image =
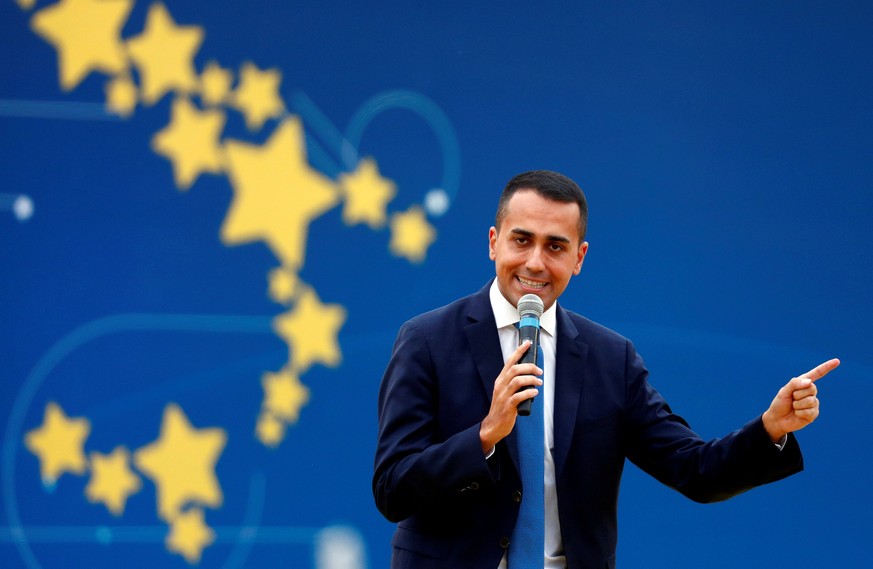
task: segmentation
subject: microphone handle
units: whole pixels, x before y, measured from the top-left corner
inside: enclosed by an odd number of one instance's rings
[[[520,359],[518,363],[537,363],[537,353],[539,349],[539,328],[535,326],[522,326],[519,330],[519,342],[522,343],[526,340],[531,340],[531,346]],[[517,407],[517,414],[520,416],[530,416],[533,398],[522,401]],[[519,390],[533,389],[533,386],[527,386]]]

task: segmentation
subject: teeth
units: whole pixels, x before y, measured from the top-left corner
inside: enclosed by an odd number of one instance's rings
[[[533,281],[524,278],[519,276],[518,279],[525,287],[531,288],[535,288],[539,289],[544,287],[546,283]]]

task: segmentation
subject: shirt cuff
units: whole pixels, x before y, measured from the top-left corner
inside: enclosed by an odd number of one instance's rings
[[[788,438],[786,433],[778,442],[774,443],[774,444],[780,452],[781,451],[783,450],[786,444]],[[492,452],[493,454],[493,449]]]

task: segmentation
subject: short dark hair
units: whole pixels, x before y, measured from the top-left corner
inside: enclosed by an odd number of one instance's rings
[[[501,224],[506,215],[510,199],[517,192],[523,190],[531,190],[546,199],[563,203],[577,203],[580,213],[578,227],[580,244],[584,239],[587,229],[588,208],[586,198],[580,187],[571,179],[557,172],[545,170],[535,170],[518,174],[507,183],[499,199],[495,222],[495,227],[500,230]]]

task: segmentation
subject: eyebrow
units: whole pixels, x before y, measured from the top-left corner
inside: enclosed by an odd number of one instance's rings
[[[531,231],[519,228],[514,228],[509,231],[513,234],[515,234],[530,238],[532,238],[536,235]],[[569,238],[563,236],[557,235],[547,235],[546,238],[547,241],[551,241],[565,243],[569,244],[571,242]]]

